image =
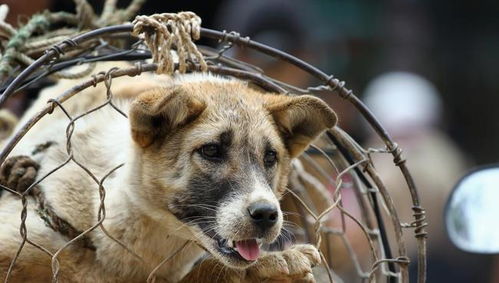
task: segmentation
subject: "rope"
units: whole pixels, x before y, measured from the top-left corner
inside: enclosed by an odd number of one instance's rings
[[[77,16],[79,21],[80,21],[79,25],[80,29],[89,28],[95,28],[94,21],[96,17],[95,13],[93,9],[86,0],[74,0],[76,7]]]
[[[125,9],[120,11],[121,13],[122,18],[121,21],[126,21],[130,19],[136,15],[146,0],[133,0],[129,6]]]
[[[99,20],[102,21],[106,21],[104,20],[112,16],[116,9],[116,6],[117,0],[106,0],[105,5],[104,3],[103,11]]]
[[[8,42],[6,49],[4,54],[0,60],[0,76],[8,74],[12,71],[12,62],[17,56],[15,54],[27,40],[31,35],[35,31],[39,29],[47,29],[49,25],[49,22],[44,15],[37,14],[32,17],[27,24],[15,32]]]
[[[2,4],[1,6],[0,4],[0,21],[3,22],[5,21],[9,10],[8,6],[6,4]]]
[[[121,9],[116,8],[117,0],[106,0],[103,13],[99,16],[95,14],[94,10],[87,0],[73,0],[76,7],[76,14],[64,12],[53,12],[45,11],[32,17],[27,24],[17,30],[9,24],[4,21],[9,11],[8,6],[4,4],[0,5],[0,46],[6,47],[4,51],[0,56],[0,79],[10,75],[19,69],[18,66],[23,67],[34,61],[44,50],[57,48],[54,44],[70,37],[78,34],[85,30],[93,29],[106,26],[120,24],[132,18],[142,6],[145,0],[132,0],[128,7]],[[72,73],[61,73],[51,77],[80,78],[89,72]],[[61,29],[59,25],[52,25],[56,23],[63,24]],[[60,28],[50,30],[49,29],[55,26]]]
[[[152,52],[153,62],[158,63],[157,73],[173,74],[175,70],[175,56],[172,50],[176,48],[176,53],[178,57],[179,73],[186,73],[188,62],[193,62],[193,56],[201,67],[201,71],[207,71],[207,65],[202,55],[192,41],[200,38],[200,30],[201,20],[197,15],[192,12],[182,12],[174,14],[170,13],[156,14],[149,16],[137,16],[133,22],[134,26],[132,34],[144,40],[146,44]]]
[[[6,36],[11,36],[15,33],[15,29],[9,24],[6,22],[5,22],[9,9],[7,5],[6,4],[2,4],[1,6],[0,4],[0,34],[2,34],[2,33]]]
[[[65,71],[60,71],[55,73],[51,75],[51,77],[59,79],[77,79],[85,77],[91,74],[95,69],[98,63],[94,62],[89,62],[85,69],[73,72]]]
[[[34,187],[30,193],[34,198],[39,206],[35,210],[39,216],[44,222],[46,226],[66,237],[69,239],[73,239],[83,233],[77,229],[68,222],[62,218],[57,215],[52,207],[46,200],[43,193],[39,187]],[[92,241],[87,235],[83,235],[85,236],[81,237],[79,243],[85,248],[95,251],[96,249]]]

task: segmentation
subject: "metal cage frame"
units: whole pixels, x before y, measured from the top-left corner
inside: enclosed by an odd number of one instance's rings
[[[208,63],[208,70],[213,73],[234,77],[250,81],[266,90],[278,93],[288,94],[292,92],[296,94],[326,92],[330,95],[337,95],[354,106],[387,147],[379,151],[393,155],[393,163],[401,172],[407,184],[407,188],[412,200],[413,222],[405,225],[401,223],[393,202],[381,179],[374,168],[370,155],[372,151],[363,149],[347,134],[338,127],[329,130],[321,137],[332,145],[338,156],[333,156],[319,147],[311,148],[321,154],[332,164],[336,162],[331,159],[341,159],[344,167],[336,173],[340,176],[347,173],[353,174],[358,192],[365,200],[365,220],[359,221],[338,205],[339,199],[333,199],[336,208],[340,208],[342,217],[348,217],[355,221],[363,231],[368,241],[376,240],[379,250],[373,249],[373,260],[370,271],[366,273],[359,272],[363,281],[371,281],[378,275],[385,278],[389,282],[408,282],[408,259],[405,244],[402,238],[404,228],[412,228],[417,241],[418,259],[418,282],[425,282],[426,272],[426,230],[425,211],[422,207],[414,181],[402,156],[402,151],[367,107],[352,91],[345,87],[345,83],[298,58],[284,52],[242,36],[237,33],[201,28],[201,37],[217,41],[222,44],[221,48],[215,51],[202,47],[198,47]],[[48,49],[45,53],[7,84],[0,98],[0,106],[19,90],[52,73],[73,65],[106,60],[141,60],[149,58],[151,54],[146,50],[137,48],[140,44],[134,44],[131,49],[125,49],[101,56],[81,56],[74,58],[60,58],[64,53],[77,50],[79,46],[92,42],[104,41],[103,38],[131,38],[133,24],[122,24],[93,30],[63,41]],[[304,71],[321,82],[321,85],[302,89],[275,80],[267,76],[258,68],[228,57],[223,53],[235,45],[248,48],[288,63]],[[99,73],[83,83],[76,85],[49,103],[16,132],[0,152],[0,165],[4,162],[16,145],[31,128],[44,116],[51,113],[56,106],[64,110],[63,103],[84,89],[102,82],[110,89],[112,78],[123,76],[133,76],[156,70],[157,64],[138,63],[127,69],[113,69],[106,73]],[[19,196],[23,204],[22,224],[19,230],[23,239],[19,252],[25,243],[36,245],[27,238],[25,223],[28,191],[44,178],[34,184],[23,194],[3,186],[1,188]],[[386,206],[395,237],[395,242],[389,242],[380,205]],[[300,200],[306,212],[311,213],[316,225],[331,209],[318,215]],[[71,123],[80,118],[67,116],[70,120],[67,136],[69,145],[72,129]],[[54,276],[57,276],[57,253],[52,255]],[[201,67],[195,62],[190,62],[188,71],[198,71]],[[316,233],[327,233],[320,224],[313,227]],[[113,107],[111,94],[101,107],[109,104]],[[333,280],[332,271],[328,268],[329,279]],[[102,218],[93,229],[102,224]],[[85,115],[98,109],[91,109]],[[95,179],[97,183],[104,181]],[[296,187],[301,186],[295,182]],[[66,245],[71,244],[75,238]],[[293,192],[298,197],[299,193]]]

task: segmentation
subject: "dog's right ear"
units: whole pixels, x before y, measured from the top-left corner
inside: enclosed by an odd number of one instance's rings
[[[147,147],[153,143],[158,138],[192,121],[200,115],[206,107],[205,103],[187,93],[179,87],[173,87],[169,88],[158,88],[149,90],[139,95],[131,105],[129,116],[132,137],[137,144],[142,147]]]
[[[337,117],[334,111],[323,101],[316,97],[308,95],[293,96],[277,95],[264,95],[266,108],[272,116],[279,130],[289,152],[291,159],[299,156],[309,145],[316,138],[324,131],[335,126],[337,121]]]

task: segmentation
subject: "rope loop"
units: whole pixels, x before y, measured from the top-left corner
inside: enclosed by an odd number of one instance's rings
[[[192,41],[200,38],[201,18],[192,12],[182,12],[178,13],[170,13],[156,14],[149,16],[137,16],[133,22],[134,27],[132,34],[144,40],[146,44],[152,52],[153,62],[158,64],[157,73],[162,74],[173,74],[175,70],[175,64],[178,60],[178,69],[181,74],[187,71],[188,62],[190,61],[199,63],[201,71],[207,71],[207,65],[202,55]],[[171,51],[176,49],[176,53]]]

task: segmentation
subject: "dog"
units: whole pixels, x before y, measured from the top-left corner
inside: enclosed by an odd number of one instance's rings
[[[73,118],[106,100],[106,91],[103,86],[87,89],[64,104],[65,112],[56,107],[51,115],[45,117],[30,130],[9,156],[24,155],[39,165],[36,179],[45,178],[34,188],[38,193],[29,195],[26,223],[28,239],[54,253],[83,231],[91,230],[60,252],[55,263],[48,254],[30,244],[25,244],[10,273],[10,282],[41,282],[51,280],[54,266],[60,282],[145,282],[154,274],[156,282],[294,282],[314,282],[312,268],[321,262],[317,248],[309,244],[295,245],[283,251],[267,252],[261,247],[276,240],[284,224],[279,202],[286,189],[292,159],[300,155],[316,137],[336,124],[337,118],[333,110],[321,100],[310,95],[288,96],[258,91],[242,81],[208,74],[194,73],[170,77],[148,75],[132,78],[117,78],[112,81],[113,102],[128,118],[108,106],[76,120],[68,129],[68,114]],[[19,234],[22,206],[18,196],[4,192],[0,199],[0,273],[4,278],[22,240]],[[57,94],[76,82],[64,81],[53,87],[46,89],[21,121],[21,125]],[[105,206],[105,216],[101,227],[94,227],[102,215],[101,198]],[[53,173],[47,174],[62,164],[66,164]]]

